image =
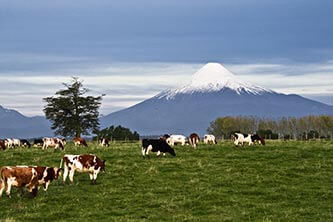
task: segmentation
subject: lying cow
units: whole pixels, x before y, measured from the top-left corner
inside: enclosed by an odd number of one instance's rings
[[[87,143],[85,139],[80,137],[77,137],[73,139],[75,147],[76,146],[83,146],[88,147]]]
[[[37,196],[38,186],[38,174],[36,170],[34,168],[30,167],[17,167],[5,166],[1,168],[0,173],[1,181],[0,196],[2,196],[4,190],[6,189],[6,193],[8,197],[10,197],[11,187],[13,186],[17,187],[22,190],[23,187],[27,187],[28,190],[32,196],[33,197]]]
[[[48,148],[49,147],[54,147],[56,149],[61,148],[59,149],[64,150],[64,145],[62,139],[54,138],[43,138],[43,146],[42,148],[43,150]]]
[[[189,138],[189,142],[192,147],[195,148],[196,148],[197,144],[199,143],[200,139],[199,135],[197,133],[194,133],[190,134]]]
[[[210,134],[206,134],[205,136],[204,134],[204,143],[207,144],[217,144],[217,142],[215,136]]]
[[[24,146],[30,148],[31,146],[30,142],[29,141],[25,139],[21,139],[20,142],[21,146]]]
[[[100,138],[99,141],[99,145],[102,146],[109,147],[109,139],[105,138]]]
[[[170,153],[172,156],[176,156],[174,149],[164,140],[162,139],[143,139],[142,142],[142,153],[143,157],[148,156],[150,151],[153,152],[157,152],[157,156],[158,156],[162,153],[163,153],[164,157],[166,152]]]
[[[183,147],[186,143],[186,137],[182,135],[171,135],[170,137],[166,139],[166,142],[171,146],[178,145],[176,144],[181,144]]]
[[[97,176],[99,172],[105,172],[105,160],[102,160],[95,155],[91,154],[72,155],[66,154],[62,159],[60,165],[61,168],[62,164],[63,163],[64,163],[64,167],[63,182],[65,183],[66,180],[69,173],[69,179],[72,183],[75,171],[82,172],[89,172],[90,179],[92,184],[96,183]]]

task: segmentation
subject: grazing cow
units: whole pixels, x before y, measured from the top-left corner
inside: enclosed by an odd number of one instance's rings
[[[148,156],[150,151],[153,152],[157,152],[157,156],[158,156],[162,153],[163,153],[164,157],[166,152],[170,153],[172,156],[176,156],[174,149],[164,140],[162,139],[143,139],[142,142],[142,153],[143,157]]]
[[[186,137],[182,135],[171,135],[170,137],[166,139],[166,142],[171,146],[178,145],[176,144],[181,144],[183,147],[186,143]]]
[[[38,188],[38,174],[36,170],[34,168],[30,167],[22,167],[24,166],[19,167],[3,166],[0,171],[1,180],[0,196],[2,196],[4,190],[6,189],[6,193],[8,197],[12,197],[10,195],[11,187],[14,186],[19,188],[22,190],[23,187],[27,187],[28,190],[34,198],[37,194]]]
[[[56,149],[61,148],[59,149],[64,150],[64,146],[62,140],[57,138],[43,138],[43,146],[42,148],[43,150],[48,148],[49,147],[54,147]]]
[[[14,141],[12,139],[8,138],[6,138],[5,141],[5,145],[7,148],[11,148],[14,147]]]
[[[2,140],[0,140],[0,148],[3,150],[7,149],[6,148],[5,142]]]
[[[64,167],[63,182],[65,183],[66,180],[69,173],[69,178],[72,183],[75,171],[82,172],[89,172],[90,179],[93,184],[96,182],[97,176],[99,172],[105,172],[105,160],[102,160],[95,155],[91,154],[72,155],[66,154],[61,161],[60,166],[61,168],[63,161],[64,163]]]
[[[44,139],[34,139],[33,146],[36,147],[42,147],[44,143],[43,140]]]
[[[30,148],[31,146],[30,142],[28,140],[24,139],[20,140],[21,147],[22,146],[24,146]]]
[[[99,145],[102,146],[109,147],[109,139],[105,138],[100,138],[99,141]]]
[[[255,134],[255,135],[250,134],[235,133],[233,134],[234,142],[234,143],[237,147],[239,144],[243,146],[245,144],[243,143],[248,143],[248,145],[254,145],[255,141],[256,142],[260,143],[264,145],[265,143],[265,142],[260,136]]]
[[[77,146],[83,146],[88,147],[87,143],[85,139],[80,137],[81,138],[77,137],[72,141],[74,141],[74,145]]]
[[[205,136],[204,134],[204,143],[207,144],[217,144],[217,142],[215,136],[210,134],[206,134]]]
[[[200,140],[200,138],[198,134],[194,133],[190,134],[189,139],[189,143],[193,146],[191,147],[196,148],[197,145]]]
[[[49,184],[54,180],[58,179],[59,176],[62,169],[60,168],[54,167],[36,166],[31,167],[33,168],[37,171],[38,177],[38,181],[39,185],[43,185],[44,191],[47,191]]]
[[[255,135],[251,135],[251,139],[254,144],[258,144],[256,143],[263,145],[265,145],[265,141],[264,138],[261,137],[257,134],[253,134]]]

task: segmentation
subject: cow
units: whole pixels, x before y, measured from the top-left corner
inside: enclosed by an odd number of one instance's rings
[[[29,141],[25,139],[21,139],[20,142],[21,146],[24,146],[30,148],[31,146],[30,142]]]
[[[75,147],[76,146],[83,146],[88,147],[87,143],[85,139],[80,137],[77,137],[73,139]]]
[[[189,140],[190,146],[191,144],[193,148],[196,148],[197,145],[200,140],[200,138],[198,134],[196,133],[192,133],[191,135],[190,133]]]
[[[109,147],[109,139],[107,138],[100,138],[99,141],[99,145],[102,146]]]
[[[62,140],[57,138],[49,138],[45,137],[44,139],[43,137],[43,146],[42,148],[43,150],[48,148],[49,147],[54,147],[56,149],[61,148],[59,149],[64,150],[64,145]]]
[[[37,171],[38,177],[38,184],[43,186],[44,191],[47,191],[49,184],[54,180],[58,179],[59,176],[62,169],[60,168],[54,167],[36,166],[31,166]]]
[[[157,156],[159,156],[162,152],[164,157],[166,152],[167,152],[171,154],[172,156],[176,156],[174,149],[164,140],[162,139],[143,139],[142,142],[142,153],[143,157],[148,156],[150,151],[153,152],[157,152]]]
[[[160,139],[167,140],[169,138],[170,138],[171,135],[169,134],[164,134],[164,135],[160,137]]]
[[[69,179],[73,184],[73,179],[75,171],[82,172],[89,172],[90,179],[92,184],[96,183],[97,176],[99,172],[105,172],[105,160],[102,160],[95,155],[91,154],[87,154],[75,155],[66,154],[62,159],[60,165],[60,169],[62,165],[64,162],[63,184],[66,180],[69,173]]]
[[[182,135],[171,135],[170,137],[166,139],[166,142],[171,146],[178,145],[176,144],[181,144],[183,147],[186,143],[186,137]]]
[[[21,146],[20,139],[16,139],[14,138],[12,139],[14,148],[19,147]]]
[[[217,144],[217,142],[215,136],[210,134],[205,134],[204,137],[204,143],[207,144]]]
[[[255,135],[251,135],[251,140],[252,140],[254,144],[258,144],[256,143],[263,145],[265,145],[265,141],[264,138],[263,138],[257,134],[253,134]]]
[[[246,142],[250,147],[250,145],[254,145],[256,143],[260,144],[265,145],[265,140],[258,135],[256,134],[250,134],[234,133],[233,135],[234,143],[236,146],[241,145],[243,146]]]
[[[42,147],[44,142],[43,143],[43,139],[34,139],[33,146],[36,147]]]
[[[5,142],[2,140],[0,140],[0,148],[3,150],[7,149],[6,148]]]
[[[5,141],[5,145],[7,148],[11,148],[14,147],[14,141],[12,139],[8,138],[6,138]]]
[[[38,174],[36,170],[34,168],[30,167],[19,167],[3,166],[0,171],[1,183],[0,194],[0,198],[2,195],[4,190],[6,189],[6,193],[9,198],[11,197],[10,194],[12,185],[13,186],[17,187],[22,191],[23,186],[24,187],[28,187],[27,188],[33,198],[37,195],[38,187]]]

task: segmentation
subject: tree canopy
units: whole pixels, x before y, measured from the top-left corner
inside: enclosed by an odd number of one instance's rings
[[[98,138],[107,138],[111,140],[139,140],[139,135],[136,131],[132,132],[130,129],[120,126],[120,125],[115,127],[113,125],[109,127],[95,132]]]
[[[62,83],[67,88],[57,91],[54,96],[43,98],[46,104],[43,110],[45,114],[47,119],[51,121],[52,125],[51,127],[55,132],[56,134],[61,135],[65,137],[71,136],[80,137],[83,133],[83,135],[87,135],[93,131],[98,130],[99,122],[98,118],[99,116],[99,108],[101,104],[102,96],[84,96],[89,90],[83,87],[82,81],[81,81],[76,77],[72,77],[71,83]]]

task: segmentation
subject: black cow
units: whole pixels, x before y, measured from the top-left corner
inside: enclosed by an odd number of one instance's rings
[[[176,156],[174,149],[164,140],[162,139],[143,139],[142,142],[142,154],[144,158],[147,154],[147,156],[149,155],[149,151],[153,152],[157,152],[157,156],[158,156],[162,153],[163,153],[164,157],[166,152],[170,153],[172,156]]]
[[[34,142],[34,146],[37,147],[42,147],[44,143],[43,139],[35,139]]]
[[[20,142],[21,146],[25,146],[29,148],[31,147],[31,145],[29,141],[25,139],[21,139]]]
[[[253,143],[257,143],[260,144],[265,145],[265,140],[257,134],[253,134],[255,135],[251,135],[251,139]]]

